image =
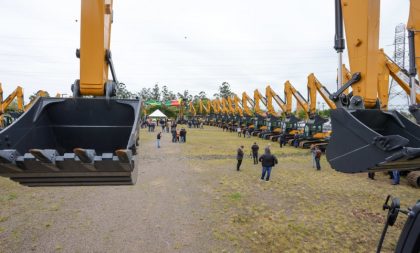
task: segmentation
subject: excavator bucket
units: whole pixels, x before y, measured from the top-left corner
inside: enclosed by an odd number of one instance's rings
[[[139,100],[94,98],[50,98],[40,97],[33,106],[11,125],[0,132],[0,176],[8,177],[12,180],[28,186],[94,185],[135,185],[137,174],[135,163],[136,148],[138,144],[139,117],[141,104]]]
[[[396,111],[368,110],[362,109],[351,111],[340,108],[331,111],[332,133],[326,152],[327,159],[333,168],[338,171],[347,173],[351,173],[384,170],[413,170],[420,169],[420,126],[409,120]]]

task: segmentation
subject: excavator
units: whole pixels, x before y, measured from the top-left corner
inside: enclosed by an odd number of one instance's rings
[[[307,85],[309,102],[308,105],[308,118],[306,121],[302,138],[298,145],[303,148],[308,148],[313,144],[318,146],[321,150],[325,150],[328,143],[328,140],[331,134],[331,131],[325,131],[323,128],[325,123],[328,122],[328,119],[322,117],[318,114],[316,110],[317,100],[317,93],[319,93],[326,103],[330,109],[336,109],[335,103],[329,98],[331,94],[325,86],[324,87],[312,72],[308,77]]]
[[[272,117],[276,118],[274,125],[278,128],[273,129],[274,134],[269,137],[273,141],[277,141],[280,135],[280,133],[285,134],[286,140],[291,139],[297,132],[299,119],[294,115],[293,115],[291,111],[292,105],[288,106],[286,102],[268,85],[266,88],[266,93],[268,114]],[[281,109],[283,113],[279,114],[275,110],[272,103],[273,99]]]
[[[113,9],[112,0],[81,0],[80,39],[80,49],[76,49],[76,55],[80,60],[80,78],[75,81],[72,86],[73,98],[53,98],[41,97],[15,122],[7,128],[0,132],[0,175],[27,186],[93,185],[130,185],[135,184],[138,172],[136,161],[137,147],[139,143],[139,133],[141,105],[140,100],[114,98],[119,84],[116,74],[110,47],[111,26],[113,21]],[[109,70],[112,76],[111,80],[107,79]]]
[[[4,101],[3,98],[3,91],[1,83],[0,84],[0,93],[1,93],[0,97],[1,101],[0,108],[0,129],[4,129],[6,127],[12,124],[22,113],[24,109],[24,104],[23,91],[22,87],[18,86]],[[7,110],[12,103],[16,98],[17,102],[17,112],[10,113],[6,113]]]
[[[213,109],[213,113],[210,118],[210,125],[213,126],[217,126],[220,124],[221,120],[221,107],[219,98],[213,99],[211,105]]]
[[[230,110],[229,110],[227,98],[223,97],[221,100],[221,122],[220,127],[224,126],[227,128],[231,128],[232,123],[231,119]]]
[[[242,95],[242,106],[244,114],[244,124],[243,122],[244,127],[248,128],[251,133],[255,128],[254,123],[254,112],[249,108],[254,108],[255,106],[255,104],[254,99],[253,101],[246,92],[243,92]],[[249,104],[250,106],[247,105]]]
[[[380,0],[335,0],[335,43],[334,47],[338,54],[339,70],[341,66],[342,54],[347,44],[350,68],[353,77],[329,97],[335,102],[337,108],[331,111],[332,134],[326,153],[327,159],[332,168],[340,172],[349,173],[354,173],[396,170],[420,170],[420,126],[406,118],[396,111],[386,110],[381,109],[381,97],[378,89],[380,76],[379,42]],[[407,210],[400,207],[399,199],[388,196],[383,207],[388,213],[384,228],[376,252],[380,252],[388,227],[393,225],[400,213],[408,215],[396,246],[395,252],[420,252],[420,201]],[[415,109],[419,107],[416,101],[416,84],[414,80],[416,73],[416,63],[420,66],[420,58],[414,56],[420,55],[420,0],[411,0],[408,25],[410,50],[410,70],[411,102]],[[347,99],[340,99],[343,95],[343,91],[351,87],[353,92],[343,96]],[[413,176],[409,181],[416,184],[420,181],[418,177]],[[341,84],[342,73],[339,73],[338,83]],[[343,22],[344,23],[347,43],[344,36]]]
[[[189,104],[189,112],[192,117],[196,116],[197,112],[196,114],[196,110],[194,106],[193,101],[190,101]]]
[[[237,107],[236,109],[234,98],[233,99],[230,95],[228,98],[227,96],[227,104],[229,112],[230,118],[230,127],[232,127],[234,129],[241,126],[241,122],[242,118],[237,112]]]
[[[283,117],[283,115],[276,112],[273,106],[272,102],[272,98],[271,94],[267,94],[267,88],[271,89],[269,85],[266,88],[266,93],[264,98],[259,92],[253,96],[258,96],[258,99],[261,99],[266,107],[267,108],[265,124],[266,124],[266,129],[262,132],[260,133],[259,137],[263,138],[264,139],[269,139],[273,136],[279,136],[282,131]],[[277,99],[279,98],[275,98],[275,100]]]
[[[289,80],[287,80],[284,85],[284,89],[286,105],[286,115],[291,115],[292,113],[292,99],[294,96],[298,104],[302,107],[304,112],[305,112],[305,118],[308,118],[308,104],[306,100],[297,89],[296,90],[292,84],[291,84]],[[299,126],[296,127],[298,128],[294,131],[289,134],[291,134],[300,136],[304,133],[303,129],[299,129]],[[300,120],[296,118],[297,125],[298,125],[299,125]],[[290,144],[292,143],[293,139],[289,139],[288,142]]]
[[[240,98],[235,94],[234,94],[233,98],[233,102],[234,112],[236,116],[237,126],[240,127],[246,127],[246,125],[244,123],[244,111],[242,107],[242,102]]]
[[[267,113],[260,109],[260,101],[262,102],[265,107],[267,107],[267,100],[261,93],[258,89],[254,89],[254,110],[255,114],[254,123],[254,131],[251,132],[251,135],[256,136],[260,136],[260,134],[264,133],[269,132],[268,125],[267,127],[269,119]]]

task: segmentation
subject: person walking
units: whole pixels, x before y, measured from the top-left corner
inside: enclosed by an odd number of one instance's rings
[[[315,158],[316,168],[317,170],[321,170],[320,161],[322,153],[322,152],[317,145],[316,147],[315,145]]]
[[[237,133],[238,137],[241,137],[241,128],[239,127],[237,127]]]
[[[256,143],[255,141],[254,143],[251,147],[253,160],[254,162],[254,164],[258,164],[258,155],[259,147]]]
[[[242,145],[238,148],[237,153],[237,171],[240,171],[240,166],[241,166],[244,155],[244,150],[243,152],[244,146]]]
[[[273,155],[272,156],[271,152],[269,148],[266,148],[264,153],[259,159],[259,160],[262,164],[262,171],[261,180],[269,181],[272,167],[276,165],[278,162],[277,158]]]
[[[161,132],[160,131],[157,135],[157,148],[160,148]]]

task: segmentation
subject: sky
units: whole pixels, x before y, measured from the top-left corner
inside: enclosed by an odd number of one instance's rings
[[[222,82],[227,81],[235,93],[240,94],[245,90],[251,97],[255,88],[263,92],[268,84],[283,98],[284,81],[289,80],[305,97],[307,76],[313,72],[322,83],[331,91],[335,90],[337,55],[334,49],[334,0],[302,0],[296,1],[274,0],[214,0],[210,1],[184,0],[171,1],[167,0],[140,1],[128,0],[114,0],[114,20],[111,36],[111,49],[118,79],[125,84],[130,91],[139,91],[144,87],[151,87],[156,83],[163,85],[176,92],[187,90],[194,94],[204,91],[212,97]],[[70,95],[70,86],[79,75],[79,62],[74,53],[80,42],[80,1],[46,0],[0,0],[0,79],[5,95],[9,94],[19,85],[23,87],[26,101],[32,93],[42,89],[54,96],[57,92]],[[400,23],[406,23],[408,16],[409,0],[381,0],[381,21],[380,44],[390,56],[393,52],[394,28]]]

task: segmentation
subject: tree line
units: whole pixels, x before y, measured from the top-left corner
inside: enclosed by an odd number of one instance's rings
[[[149,88],[143,88],[139,91],[135,92],[129,91],[123,83],[120,83],[117,88],[117,98],[140,98],[144,101],[152,100],[159,101],[165,101],[178,99],[182,99],[185,101],[193,101],[195,102],[199,100],[209,100],[209,98],[205,91],[201,91],[197,94],[192,94],[189,90],[185,90],[181,92],[176,92],[171,90],[165,85],[160,86],[157,82],[153,87]],[[231,96],[234,94],[231,90],[230,84],[227,82],[223,82],[219,87],[217,93],[212,96],[218,98]]]

